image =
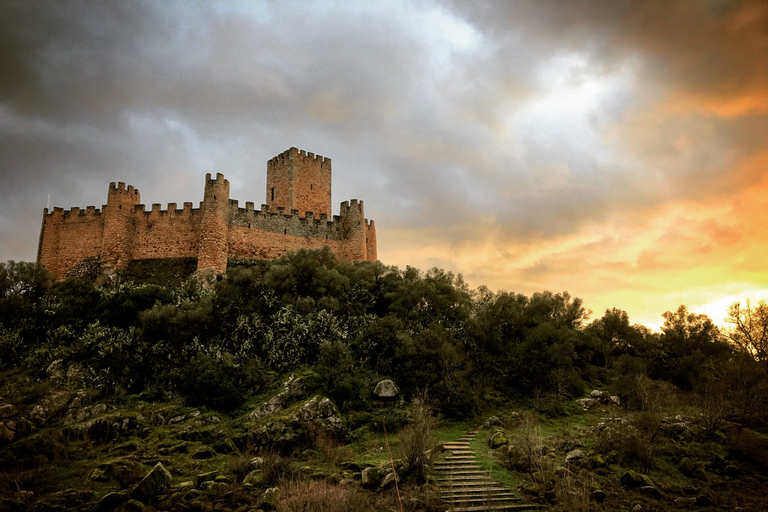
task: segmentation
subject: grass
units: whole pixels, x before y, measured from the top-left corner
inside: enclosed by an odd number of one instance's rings
[[[487,471],[494,480],[511,489],[515,489],[521,482],[520,476],[503,468],[498,462],[494,450],[490,449],[489,444],[490,437],[494,433],[494,429],[482,429],[478,433],[470,442],[470,448],[474,451],[479,465],[482,470]]]

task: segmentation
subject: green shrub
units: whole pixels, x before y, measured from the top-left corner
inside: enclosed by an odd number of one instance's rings
[[[215,359],[207,355],[199,353],[179,372],[178,389],[184,396],[187,403],[194,406],[206,406],[216,409],[226,411],[232,410],[241,404],[245,399],[237,385],[237,372],[231,363]]]

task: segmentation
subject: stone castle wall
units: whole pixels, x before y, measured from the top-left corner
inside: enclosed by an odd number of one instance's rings
[[[83,266],[82,261],[97,259],[107,271],[125,269],[131,261],[162,258],[197,257],[199,270],[208,269],[224,273],[229,258],[274,259],[290,251],[302,248],[317,249],[328,246],[341,262],[377,259],[374,222],[365,219],[363,201],[341,202],[340,214],[330,218],[330,160],[292,148],[270,161],[268,169],[268,199],[272,198],[271,187],[278,189],[280,199],[269,201],[257,211],[251,201],[240,208],[238,201],[229,199],[229,184],[222,174],[206,176],[203,200],[197,209],[188,201],[180,210],[174,202],[163,211],[160,204],[153,204],[150,211],[141,203],[139,191],[122,183],[110,184],[107,203],[100,211],[96,207],[44,210],[37,261],[59,278],[67,277]],[[317,214],[308,207],[322,209]],[[297,205],[287,209],[286,204]]]

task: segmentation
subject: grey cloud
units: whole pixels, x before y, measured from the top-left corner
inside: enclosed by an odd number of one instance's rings
[[[590,75],[609,76],[619,73],[629,59],[637,63],[638,84],[717,93],[732,80],[732,91],[758,83],[764,18],[756,17],[730,32],[749,3],[713,10],[682,2],[675,9],[624,2],[405,3],[377,11],[376,4],[298,3],[251,4],[259,12],[241,12],[234,5],[175,2],[17,2],[0,3],[0,167],[12,187],[1,192],[3,217],[9,218],[10,193],[28,203],[40,202],[41,190],[54,189],[57,207],[102,203],[108,181],[126,181],[140,188],[144,202],[198,200],[204,172],[224,172],[232,183],[232,198],[262,202],[265,160],[293,145],[334,159],[334,202],[359,197],[382,230],[387,224],[437,230],[455,243],[474,235],[466,227],[483,214],[496,218],[503,237],[532,239],[558,236],[627,208],[650,208],[674,195],[694,194],[701,179],[690,175],[701,170],[703,150],[687,161],[670,157],[672,192],[643,188],[649,178],[626,163],[626,154],[603,159],[557,119],[550,130],[534,122],[516,132],[515,113],[541,96],[541,64],[563,55],[582,54]],[[720,121],[708,140],[750,150],[760,145],[762,121]],[[431,10],[472,26],[474,41],[465,48],[441,48],[449,34],[430,34],[422,17]],[[589,119],[596,134],[627,120],[637,96],[604,97]],[[645,143],[633,139],[634,156],[649,167],[658,164],[677,127],[662,122]],[[32,218],[26,259],[33,258],[39,220]],[[0,231],[0,247],[10,246],[10,231]],[[576,71],[564,79],[577,84],[585,79]],[[733,50],[748,45],[737,60]],[[708,68],[719,80],[705,79]],[[719,166],[708,167],[717,179]]]

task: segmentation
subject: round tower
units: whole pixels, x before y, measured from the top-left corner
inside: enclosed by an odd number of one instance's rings
[[[126,189],[125,183],[119,181],[116,185],[113,181],[109,186],[107,204],[103,210],[104,225],[102,250],[100,256],[103,264],[115,270],[125,269],[131,261],[135,239],[134,218],[134,206],[140,203],[140,191],[129,185]]]
[[[228,255],[229,201],[229,184],[221,173],[217,173],[216,178],[212,180],[210,174],[206,174],[206,180],[202,210],[201,231],[199,249],[197,271],[211,269],[218,273],[225,273],[227,266]]]
[[[345,262],[350,262],[363,260],[367,260],[367,242],[366,237],[367,227],[364,216],[364,211],[363,202],[353,198],[350,202],[342,202],[340,206],[340,215],[342,223],[343,254],[342,259]]]

